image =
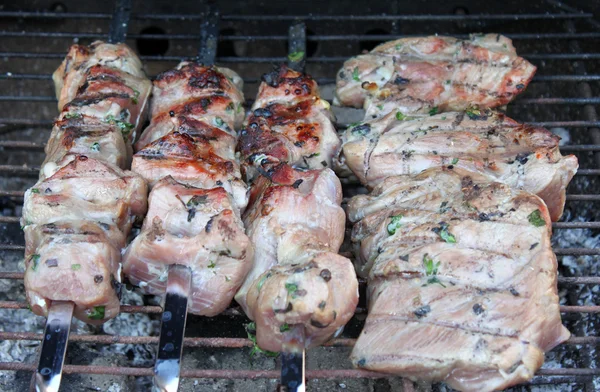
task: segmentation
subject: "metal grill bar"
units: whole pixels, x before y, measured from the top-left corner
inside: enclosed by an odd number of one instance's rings
[[[262,378],[275,379],[279,378],[279,372],[274,370],[235,370],[213,369],[182,369],[181,374],[182,378],[205,378],[248,379],[253,380]],[[63,370],[64,374],[88,374],[126,376],[153,376],[153,369],[149,368],[99,366],[65,365]],[[389,378],[395,376],[387,374],[356,369],[330,369],[326,370],[306,370],[306,379],[342,379]],[[576,377],[600,375],[600,369],[588,368],[554,368],[552,369],[540,369],[536,375],[543,376],[572,376]],[[31,371],[35,370],[35,365],[22,363],[14,363],[0,362],[0,370],[23,371]]]
[[[107,344],[156,344],[160,341],[158,336],[132,336],[110,335],[84,335],[73,334],[68,339],[72,342]],[[253,347],[253,343],[248,338],[207,338],[198,337],[194,338],[184,338],[184,347],[219,348],[238,348]],[[25,340],[38,341],[42,339],[44,335],[30,332],[0,332],[0,340]],[[562,344],[567,345],[594,345],[600,343],[600,337],[572,337]],[[325,347],[352,347],[356,344],[356,339],[345,338],[347,339],[335,339],[324,344]]]
[[[246,21],[271,21],[275,19],[283,21],[298,20],[322,21],[329,20],[337,21],[400,20],[410,21],[415,20],[459,21],[464,20],[531,20],[548,19],[552,20],[561,19],[578,19],[593,18],[593,13],[557,13],[553,14],[547,13],[509,14],[467,15],[390,15],[386,14],[378,15],[223,15],[222,20],[233,21],[237,20]],[[14,11],[0,11],[0,17],[21,18],[79,19],[78,18],[110,19],[113,15],[109,13],[73,13]],[[184,14],[140,14],[131,15],[133,19],[156,19],[197,20],[202,19],[202,15]]]
[[[600,53],[543,53],[541,54],[522,54],[521,56],[531,60],[595,60],[600,59]],[[216,61],[224,63],[278,63],[286,61],[286,57],[258,57],[241,56],[237,57],[218,57]],[[64,53],[43,53],[21,52],[0,52],[0,57],[13,58],[60,59],[64,57]],[[307,57],[307,62],[312,63],[342,63],[349,58],[346,56],[334,56],[328,57],[324,56],[318,57]],[[149,56],[139,56],[144,61],[181,61],[185,56]]]
[[[162,313],[162,308],[159,306],[148,306],[126,305],[120,305],[121,312],[126,313],[136,313],[155,314]],[[560,306],[560,311],[563,313],[600,313],[600,305],[594,305],[590,306]],[[13,301],[0,301],[0,309],[28,309],[28,305],[27,302]],[[237,316],[245,314],[240,308],[232,307],[220,314],[225,315],[233,315]],[[367,309],[358,307],[355,312],[355,314],[367,314]]]
[[[117,0],[115,6],[115,10],[113,14],[112,21],[110,28],[109,36],[108,41],[111,43],[117,43],[124,42],[127,35],[127,31],[128,27],[131,10],[131,0]],[[104,38],[103,34],[100,38]]]

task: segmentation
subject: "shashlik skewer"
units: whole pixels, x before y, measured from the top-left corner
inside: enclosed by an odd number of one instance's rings
[[[319,96],[317,84],[310,77],[283,66],[264,76],[253,111],[240,134],[239,149],[242,155],[242,168],[249,181],[252,181],[249,204],[244,216],[248,235],[255,247],[254,264],[236,298],[246,313],[256,324],[258,345],[263,349],[271,351],[284,351],[286,345],[299,336],[303,336],[302,346],[309,348],[323,343],[339,332],[352,316],[358,300],[358,284],[350,261],[337,253],[344,237],[345,215],[340,205],[342,196],[340,182],[331,169],[331,160],[340,142],[331,142],[328,133],[333,130],[327,104]],[[308,159],[307,155],[321,154],[320,159]],[[297,113],[314,113],[305,117]]]
[[[124,246],[133,221],[146,210],[146,186],[142,179],[130,172],[120,170],[128,167],[131,157],[131,141],[145,117],[147,100],[151,85],[145,77],[139,59],[126,45],[107,44],[99,41],[87,46],[73,45],[65,60],[53,75],[61,113],[55,124],[46,149],[47,157],[43,164],[38,183],[26,192],[22,222],[25,233],[26,253],[25,285],[28,301],[34,313],[48,316],[35,381],[36,390],[57,391],[60,385],[72,315],[90,323],[101,323],[118,314],[121,281],[120,252]]]
[[[399,43],[393,67],[404,89],[386,85],[372,99],[380,113],[369,102],[365,124],[353,126],[345,134],[343,153],[346,163],[373,193],[352,198],[348,207],[349,218],[355,224],[352,233],[358,273],[369,278],[369,317],[350,357],[357,367],[433,381],[443,380],[453,387],[465,391],[496,390],[529,380],[542,363],[545,352],[569,337],[560,320],[556,282],[556,260],[550,245],[551,219],[559,219],[563,209],[565,189],[578,166],[574,156],[561,157],[557,139],[544,129],[522,125],[484,108],[508,102],[515,94],[505,89],[523,90],[535,71],[516,55],[508,39],[490,34],[463,44],[452,60],[461,60],[456,67],[437,51],[453,39],[430,37],[383,44],[367,59],[373,63],[386,61]],[[446,95],[447,89],[434,89],[444,78],[431,71],[445,64],[453,72],[449,89],[463,88],[460,94]],[[402,44],[438,43],[414,58],[414,47],[404,50]],[[491,63],[483,60],[494,55],[502,41],[511,52]],[[351,97],[348,83],[338,83],[338,97]],[[488,48],[474,48],[473,43],[479,40]],[[370,94],[354,89],[354,98]],[[547,201],[549,209],[539,197],[527,192],[535,192]],[[361,56],[346,63],[365,61]],[[467,110],[437,114],[442,110]],[[484,69],[495,62],[498,69]],[[368,81],[363,87],[376,90]]]
[[[140,174],[152,188],[149,198],[149,209],[140,233],[129,246],[124,257],[124,272],[133,284],[140,286],[143,292],[158,295],[166,294],[154,380],[155,387],[162,391],[174,391],[178,388],[183,337],[187,312],[213,317],[226,309],[249,270],[253,249],[245,233],[240,213],[247,203],[247,194],[235,153],[237,139],[234,129],[240,125],[243,118],[242,80],[233,71],[215,66],[206,66],[193,62],[182,62],[177,68],[159,75],[154,82],[151,122],[136,145],[140,149],[133,157],[132,169]]]

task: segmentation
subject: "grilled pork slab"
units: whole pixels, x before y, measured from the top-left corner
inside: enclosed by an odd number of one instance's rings
[[[193,290],[188,305],[190,312],[201,315],[214,316],[225,310],[248,272],[253,254],[249,239],[245,234],[243,224],[231,196],[221,187],[210,189],[201,189],[181,184],[169,176],[159,181],[154,187],[149,198],[149,209],[140,234],[133,240],[124,257],[124,272],[133,284],[141,287],[149,294],[162,294],[165,290],[169,264],[177,264],[189,266],[193,270],[192,281]]]
[[[53,75],[61,113],[54,125],[53,130],[46,148],[46,159],[42,165],[41,178],[45,178],[53,174],[59,167],[58,162],[68,162],[79,154],[105,161],[122,168],[128,167],[131,162],[132,149],[131,143],[146,118],[148,100],[152,85],[143,72],[139,58],[124,44],[110,44],[97,41],[89,46],[73,45],[64,61]]]
[[[507,104],[517,95],[524,91],[536,71],[536,67],[517,55],[510,39],[497,34],[472,35],[469,40],[460,40],[449,37],[432,36],[400,39],[382,44],[367,54],[357,56],[345,62],[338,74],[335,104],[366,109],[368,118],[377,117],[399,109],[404,113],[421,113],[463,110],[473,103],[477,103],[483,108],[492,108]]]
[[[253,111],[247,119],[245,128],[241,131],[238,146],[244,166],[246,181],[252,181],[258,174],[260,169],[265,170],[283,163],[302,169],[320,169],[332,166],[332,159],[339,149],[340,142],[333,125],[334,117],[328,102],[320,98],[318,87],[315,81],[309,76],[285,67],[281,67],[263,76],[256,102],[253,107]]]
[[[34,313],[46,316],[51,302],[55,300],[71,301],[75,303],[75,317],[90,323],[101,323],[117,315],[119,311],[119,293],[121,278],[120,264],[121,252],[134,220],[143,215],[147,207],[146,202],[147,187],[144,181],[133,173],[121,170],[107,163],[84,156],[79,156],[65,165],[49,178],[40,181],[26,192],[22,220],[26,242],[26,258],[25,286],[28,300]]]
[[[573,155],[561,156],[558,145],[559,138],[544,128],[521,124],[498,112],[471,107],[465,112],[452,112],[428,116],[403,116],[400,111],[393,112],[382,118],[349,127],[344,134],[340,165],[347,165],[366,186],[373,187],[390,176],[405,174],[417,174],[426,169],[433,167],[461,168],[487,175],[516,189],[521,189],[539,196],[546,202],[552,220],[557,221],[562,214],[566,195],[566,188],[578,168],[577,158]]]
[[[349,219],[355,223],[351,238],[356,247],[357,269],[363,276],[368,276],[369,314],[364,328],[352,352],[351,359],[356,367],[392,373],[411,378],[447,382],[451,387],[464,391],[486,391],[499,390],[531,379],[544,360],[544,353],[567,339],[570,333],[561,324],[557,291],[557,261],[551,249],[551,222],[548,210],[542,200],[536,196],[494,181],[487,177],[459,169],[435,168],[414,176],[389,177],[374,188],[370,195],[357,196],[350,201],[348,208]]]
[[[188,266],[192,272],[192,283],[188,309],[192,313],[213,317],[227,308],[251,266],[254,249],[245,233],[239,212],[247,206],[247,187],[241,179],[240,165],[235,153],[237,138],[234,128],[241,125],[244,113],[241,89],[242,80],[232,71],[214,66],[208,67],[193,62],[182,62],[177,68],[159,75],[154,82],[151,122],[136,146],[140,149],[133,157],[132,170],[140,174],[152,188],[149,199],[149,211],[140,234],[130,245],[124,257],[124,273],[147,294],[161,294],[165,292],[169,266],[175,264]]]
[[[250,203],[244,217],[247,232],[255,248],[254,264],[236,298],[246,313],[257,325],[257,343],[264,350],[281,351],[283,333],[293,325],[304,324],[307,348],[319,345],[330,339],[353,315],[358,299],[358,285],[352,265],[348,259],[337,254],[344,237],[345,215],[340,206],[342,195],[340,182],[331,169],[299,171],[283,164],[270,170],[269,177],[259,176],[252,187]]]

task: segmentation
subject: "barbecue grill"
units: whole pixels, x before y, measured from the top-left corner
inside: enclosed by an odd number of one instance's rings
[[[275,64],[287,61],[288,52],[306,51],[306,70],[319,82],[324,98],[331,100],[335,74],[344,60],[381,42],[405,36],[439,34],[465,38],[471,33],[499,32],[513,39],[519,54],[538,66],[537,74],[527,91],[506,109],[510,117],[549,128],[563,138],[561,152],[577,154],[581,167],[570,185],[563,220],[554,224],[553,245],[559,260],[559,289],[563,321],[574,337],[547,354],[545,364],[529,385],[515,387],[515,391],[542,388],[579,391],[600,390],[597,347],[600,343],[599,269],[600,237],[600,121],[596,112],[600,106],[600,24],[592,12],[556,1],[492,3],[448,1],[434,7],[427,1],[393,1],[359,5],[352,2],[278,2],[273,4],[227,1],[210,8],[198,1],[176,5],[167,1],[57,2],[41,0],[26,4],[0,6],[0,57],[3,61],[0,70],[0,380],[1,391],[21,391],[29,389],[45,320],[27,311],[22,280],[24,240],[19,224],[24,190],[35,183],[53,118],[57,113],[51,77],[71,44],[127,37],[126,42],[140,53],[150,76],[173,67],[182,59],[195,56],[201,41],[208,50],[217,50],[217,63],[230,67],[243,77],[249,104],[256,94],[260,76]],[[62,390],[147,390],[151,383],[161,309],[156,298],[140,295],[130,286],[125,290],[121,315],[98,328],[75,322],[69,341]],[[248,321],[240,309],[234,306],[214,319],[189,315],[185,341],[181,390],[275,390],[279,376],[279,360],[259,353],[251,357],[252,342],[246,338],[244,326]],[[355,316],[338,339],[307,353],[307,377],[310,390],[411,391],[430,387],[373,372],[352,369],[347,357],[367,314],[363,295]],[[335,108],[339,130],[363,117],[359,110]],[[348,195],[363,191],[354,183],[344,184]],[[435,391],[448,389],[442,384],[432,386]]]

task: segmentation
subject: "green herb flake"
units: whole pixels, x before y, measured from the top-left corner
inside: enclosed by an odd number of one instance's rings
[[[259,281],[257,287],[257,291],[258,289],[259,293],[263,286],[266,281],[271,275],[272,274],[268,273],[264,275],[263,275]]]
[[[134,104],[138,104],[139,100],[138,99],[140,95],[140,92],[134,89],[133,90],[133,96],[131,98],[132,103]]]
[[[64,118],[69,119],[71,119],[76,118],[74,119],[82,118],[82,115],[79,113],[69,113],[65,114]]]
[[[217,267],[216,266],[216,265],[215,261],[210,261],[210,262],[207,267],[212,269],[213,268]]]
[[[207,199],[207,195],[196,195],[191,198],[190,199],[186,204],[187,207],[194,207],[205,203]]]
[[[438,107],[436,107],[438,106],[434,107],[429,111],[429,115],[432,116],[437,114],[438,112]]]
[[[105,315],[105,306],[94,306],[91,311],[89,309],[88,312],[88,318],[94,320],[100,320],[104,319]]]
[[[456,165],[459,161],[459,160],[458,158],[454,158],[451,162],[452,165]]]
[[[301,51],[298,51],[296,52],[291,53],[288,55],[288,59],[292,62],[297,62],[301,61],[304,57],[305,56],[305,52]]]
[[[384,107],[383,104],[379,104],[375,106],[380,110],[381,111],[382,111]]]
[[[403,112],[397,111],[396,114],[396,119],[400,121],[402,121],[406,119],[408,117],[402,113]]]
[[[360,80],[359,75],[359,71],[358,67],[355,67],[353,71],[352,76],[353,80],[359,82]]]
[[[31,192],[37,194],[41,193],[39,192],[41,191],[37,188],[31,188]]]
[[[256,334],[256,325],[254,321],[245,325],[246,330],[248,339],[253,343],[253,347],[250,353],[251,359],[256,353],[265,355],[269,357],[276,357],[280,354],[276,352],[272,352],[260,349],[261,348],[257,345]]]
[[[223,126],[224,122],[222,118],[220,117],[215,117],[214,122],[217,127],[219,127]]]
[[[456,240],[453,234],[449,233],[447,230],[447,228],[443,228],[440,232],[440,236],[445,242],[450,243],[456,243]]]
[[[128,122],[121,120],[116,119],[113,115],[109,115],[105,117],[105,122],[106,122],[110,124],[116,125],[121,131],[123,138],[127,138],[131,131],[134,127],[134,125]]]
[[[537,227],[541,227],[546,225],[546,221],[542,218],[541,211],[538,209],[529,214],[528,216],[528,220],[533,226]]]
[[[71,268],[73,271],[77,271],[81,269],[81,264],[73,264],[72,263]]]
[[[445,83],[446,84],[448,85],[451,84],[451,80],[446,80]]]
[[[396,44],[395,47],[396,50],[400,50],[402,48],[402,44]]]
[[[441,263],[439,261],[435,263],[432,258],[427,255],[429,254],[424,254],[423,259],[423,264],[425,268],[426,276],[429,276],[427,283],[422,286],[430,284],[439,284],[443,287],[446,287],[437,277],[438,270]]]
[[[30,257],[31,269],[32,271],[36,271],[39,263],[39,260],[41,256],[38,254],[34,254]]]
[[[233,112],[234,108],[234,103],[232,102],[230,102],[225,109],[227,113],[228,112]]]
[[[293,298],[295,294],[295,293],[298,289],[298,285],[294,283],[286,283],[285,285],[286,291],[287,289],[288,294],[292,295]]]
[[[389,235],[394,235],[397,230],[397,229],[401,227],[401,225],[400,220],[404,217],[401,215],[391,216],[391,221],[388,225],[387,227],[387,231]]]
[[[94,142],[90,148],[92,151],[99,152],[100,148],[100,146],[98,142]]]
[[[447,206],[448,204],[448,202],[447,201],[443,201],[440,206],[439,211],[440,213],[444,213],[448,211],[451,208]]]
[[[441,118],[442,120],[446,120],[446,116],[442,116]]]
[[[285,323],[280,326],[280,332],[282,333],[286,332],[290,330],[290,326],[286,323]]]

